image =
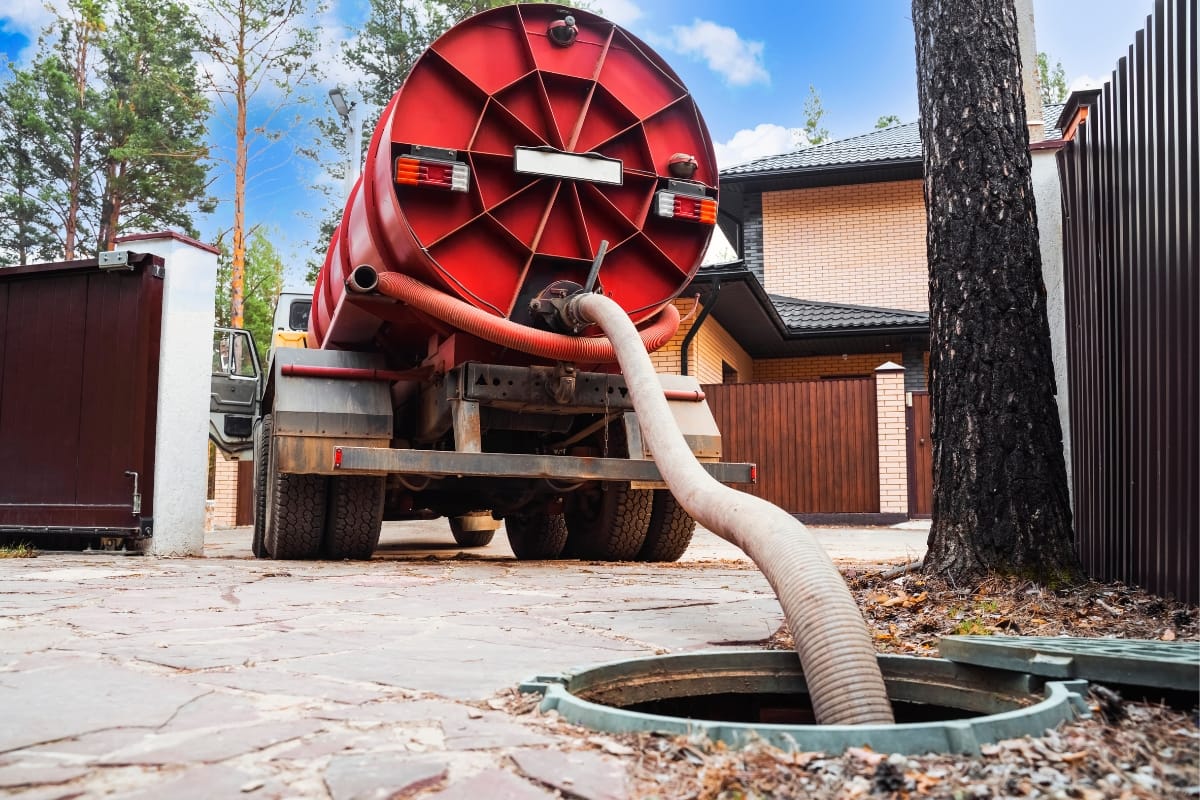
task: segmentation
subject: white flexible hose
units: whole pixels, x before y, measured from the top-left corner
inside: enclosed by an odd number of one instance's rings
[[[798,520],[769,502],[727,487],[713,479],[697,462],[674,421],[650,359],[626,313],[614,301],[597,294],[583,294],[572,302],[571,313],[600,326],[614,347],[639,420],[643,436],[662,475],[678,502],[702,525],[743,550],[764,573],[780,601],[796,644],[817,721],[821,724],[892,724],[893,714],[869,632],[851,593],[826,552]]]

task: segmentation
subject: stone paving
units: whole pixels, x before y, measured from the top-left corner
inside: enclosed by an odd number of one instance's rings
[[[740,552],[703,530],[680,564],[516,563],[500,532],[490,547],[460,552],[441,523],[388,523],[378,557],[367,563],[262,562],[248,557],[249,530],[244,528],[210,534],[206,558],[165,560],[101,553],[45,553],[34,559],[0,559],[0,796],[27,798],[109,797],[386,798],[399,795],[444,798],[626,797],[626,771],[617,756],[583,748],[577,732],[551,718],[506,713],[502,697],[525,677],[584,664],[659,653],[744,646],[772,635],[783,617],[765,580]],[[924,530],[819,530],[833,557],[897,562],[921,556]]]

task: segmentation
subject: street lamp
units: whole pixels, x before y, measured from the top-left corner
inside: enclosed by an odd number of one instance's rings
[[[345,176],[345,194],[349,195],[358,179],[361,169],[361,130],[357,110],[357,104],[353,101],[348,101],[341,87],[335,87],[328,92],[330,100],[335,110],[340,117],[348,135],[347,149],[348,161]]]

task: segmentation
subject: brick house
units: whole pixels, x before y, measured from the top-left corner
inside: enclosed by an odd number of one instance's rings
[[[860,419],[861,426],[875,425],[876,458],[837,467],[850,475],[877,475],[878,503],[864,503],[847,497],[791,498],[789,510],[814,519],[835,516],[881,522],[928,514],[931,485],[927,384],[929,326],[922,155],[918,124],[914,122],[739,165],[722,171],[719,224],[741,259],[737,262],[704,266],[676,303],[686,321],[673,341],[653,356],[659,371],[693,374],[704,384],[757,383],[872,380],[876,385],[876,410]],[[798,451],[784,455],[753,452],[765,442],[739,451],[742,420],[734,414],[723,427],[735,450],[731,457],[799,464],[819,462],[814,448],[848,449],[850,440],[803,443]],[[1062,106],[1045,107],[1043,119],[1056,120]],[[826,468],[817,466],[813,474],[796,479],[818,481]],[[1046,140],[1058,140],[1059,131],[1047,129]],[[726,403],[716,390],[715,405]]]

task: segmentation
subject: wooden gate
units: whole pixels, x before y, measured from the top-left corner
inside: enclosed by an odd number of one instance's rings
[[[758,484],[743,488],[795,514],[879,513],[879,478],[875,380],[867,378],[797,382],[716,384],[703,387],[722,434],[723,460],[755,462],[758,466]]]
[[[932,484],[932,461],[930,397],[927,392],[910,392],[910,402],[906,410],[908,476],[909,496],[909,517],[928,518],[932,516],[933,489]]]
[[[162,260],[130,253],[130,265],[102,271],[95,260],[0,268],[0,454],[0,534],[137,536],[149,529],[152,513],[155,429],[163,281]]]

